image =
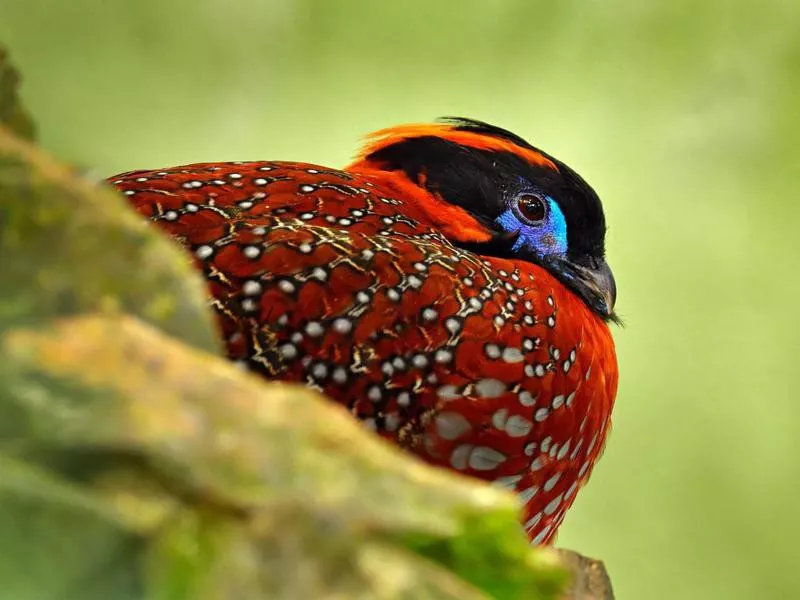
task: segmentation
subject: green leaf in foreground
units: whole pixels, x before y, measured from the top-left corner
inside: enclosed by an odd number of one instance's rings
[[[111,509],[79,488],[27,463],[3,455],[0,459],[0,545],[4,557],[0,564],[0,598],[18,600],[74,599],[91,600],[133,600],[142,598],[141,579],[138,572],[138,561],[143,545],[143,540],[125,529]]]
[[[0,46],[0,124],[4,125],[21,137],[28,139],[33,139],[35,134],[35,128],[32,121],[20,102],[17,90],[19,79],[18,73],[11,64],[5,50]]]

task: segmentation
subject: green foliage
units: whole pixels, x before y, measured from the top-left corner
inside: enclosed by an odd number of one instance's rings
[[[447,538],[415,535],[402,537],[409,547],[439,563],[458,572],[482,589],[491,589],[496,598],[535,597],[556,597],[564,582],[562,573],[552,568],[559,563],[555,555],[544,552],[531,553],[517,542],[520,533],[518,524],[512,522],[503,515],[473,514],[464,516],[461,525],[461,532],[457,537]],[[530,572],[538,572],[543,574],[534,580],[530,577]]]
[[[32,121],[18,99],[17,92],[19,77],[17,72],[10,63],[5,50],[0,46],[0,123],[8,127],[19,136],[28,139],[34,139],[35,129]]]
[[[215,355],[214,331],[204,305],[202,287],[182,253],[127,211],[120,197],[81,180],[0,126],[0,256],[0,366],[0,598],[109,600],[315,599],[320,598],[374,599],[554,599],[567,580],[554,556],[530,549],[519,528],[515,499],[506,493],[422,465],[367,433],[343,409],[300,387],[264,383]]]

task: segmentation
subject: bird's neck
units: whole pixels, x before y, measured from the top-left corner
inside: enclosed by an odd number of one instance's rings
[[[462,208],[446,202],[436,193],[426,188],[424,178],[419,182],[411,181],[403,170],[387,170],[367,159],[362,159],[345,168],[345,171],[356,174],[369,180],[377,187],[398,198],[402,198],[405,203],[411,205],[424,215],[424,220],[443,233],[445,237],[455,242],[478,243],[490,241],[492,235],[478,220]]]

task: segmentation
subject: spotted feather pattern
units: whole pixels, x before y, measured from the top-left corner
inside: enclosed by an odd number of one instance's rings
[[[476,255],[450,244],[420,202],[403,196],[389,173],[351,173],[308,164],[281,162],[195,164],[158,171],[136,171],[112,179],[139,212],[180,241],[191,253],[208,280],[211,298],[231,358],[272,379],[303,382],[345,405],[365,426],[432,463],[515,490],[524,505],[522,523],[533,544],[550,542],[580,486],[586,481],[604,443],[617,384],[616,360],[608,328],[584,304],[543,269],[528,262]]]

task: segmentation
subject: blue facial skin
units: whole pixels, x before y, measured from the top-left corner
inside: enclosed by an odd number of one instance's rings
[[[519,235],[512,249],[515,252],[529,251],[542,258],[554,255],[564,255],[567,250],[567,227],[565,218],[557,203],[548,196],[539,196],[547,203],[547,214],[541,222],[534,224],[527,223],[509,207],[494,220],[504,230],[511,233],[519,230]],[[514,196],[510,202],[512,203],[517,201],[518,196]]]

